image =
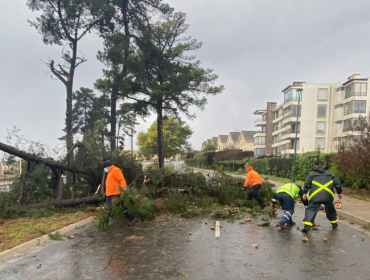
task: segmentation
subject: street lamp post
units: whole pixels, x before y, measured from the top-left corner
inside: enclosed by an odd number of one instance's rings
[[[234,168],[234,164],[235,150],[235,135],[233,135],[233,138],[232,136],[234,144],[233,145],[234,150],[233,151],[233,173],[235,169]]]
[[[300,88],[296,90],[297,92],[298,98],[297,115],[295,129],[295,137],[294,150],[294,154],[292,172],[292,182],[295,182],[296,166],[295,167],[296,160],[297,140],[298,126],[300,110],[299,107],[303,89],[300,89]]]

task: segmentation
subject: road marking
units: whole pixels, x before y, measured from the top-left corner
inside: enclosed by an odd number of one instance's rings
[[[220,221],[216,221],[215,232],[215,237],[220,237]]]

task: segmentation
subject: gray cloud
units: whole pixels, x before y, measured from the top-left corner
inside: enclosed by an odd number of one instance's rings
[[[224,93],[215,97],[210,97],[205,111],[193,110],[197,115],[197,120],[188,121],[194,131],[191,141],[196,150],[201,147],[201,142],[213,136],[227,133],[236,129],[252,130],[255,117],[251,114],[258,109],[264,109],[268,101],[275,101],[279,103],[283,100],[281,90],[296,80],[301,80],[314,83],[332,83],[345,80],[351,73],[359,72],[366,76],[370,75],[370,58],[368,48],[370,41],[367,35],[370,25],[368,14],[370,7],[370,1],[357,1],[335,0],[322,1],[280,0],[231,0],[227,1],[215,0],[172,0],[167,1],[178,10],[186,12],[190,26],[189,35],[205,43],[196,55],[202,62],[203,67],[212,68],[219,76],[218,84],[223,84],[226,88]],[[57,138],[61,136],[64,125],[65,99],[65,90],[60,82],[52,80],[47,74],[47,69],[41,60],[46,60],[49,56],[57,60],[60,54],[60,48],[45,46],[42,42],[39,34],[27,24],[27,19],[35,17],[20,0],[13,0],[4,2],[0,14],[0,40],[1,77],[0,92],[1,99],[0,108],[3,118],[0,124],[0,141],[5,141],[6,129],[16,125],[28,139],[42,140],[54,146],[58,143]],[[95,59],[96,53],[101,46],[99,39],[92,35],[86,38],[81,45],[81,50],[89,60],[77,70],[75,89],[81,86],[92,88],[93,82],[101,76],[102,65]],[[139,126],[138,130],[146,130],[156,118],[152,117]]]

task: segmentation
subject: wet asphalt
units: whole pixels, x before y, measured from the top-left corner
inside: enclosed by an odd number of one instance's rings
[[[95,225],[73,231],[74,239],[66,239],[62,241],[49,241],[10,259],[0,263],[0,279],[183,279],[273,279],[370,279],[370,263],[369,259],[370,245],[369,236],[345,225],[339,220],[339,230],[333,231],[330,224],[322,213],[316,217],[317,229],[305,235],[296,228],[301,226],[304,209],[302,205],[298,203],[294,216],[297,226],[287,229],[275,228],[273,219],[270,226],[262,227],[257,225],[260,218],[253,217],[250,223],[241,223],[249,216],[231,223],[221,219],[221,234],[219,238],[215,238],[215,231],[210,229],[216,223],[212,218],[188,220],[170,217],[160,217],[155,221],[138,223],[135,227],[127,227],[127,221],[114,220],[106,231],[99,231]],[[302,242],[304,235],[309,239],[306,243]],[[278,215],[283,212],[278,209]]]

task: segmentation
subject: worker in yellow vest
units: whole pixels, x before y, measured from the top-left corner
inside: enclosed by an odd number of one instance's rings
[[[294,183],[287,183],[277,189],[274,195],[273,195],[271,207],[274,208],[277,201],[278,201],[282,207],[284,214],[280,218],[276,224],[276,225],[284,229],[288,226],[291,226],[295,224],[292,219],[294,211],[294,199],[300,196],[304,204],[306,204],[306,199],[303,199],[304,191],[303,193],[302,187]]]
[[[333,229],[338,229],[337,218],[337,214],[334,205],[334,189],[335,187],[339,199],[342,199],[342,194],[341,183],[339,179],[332,173],[324,167],[322,161],[319,160],[315,162],[315,167],[313,171],[307,176],[305,180],[304,190],[304,198],[309,191],[309,201],[308,205],[305,210],[305,217],[303,221],[304,227],[301,231],[307,233],[312,227],[317,213],[320,208],[321,204],[324,204],[325,208],[326,215],[331,224]]]

